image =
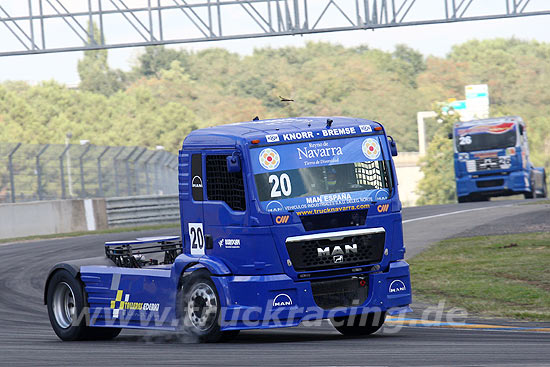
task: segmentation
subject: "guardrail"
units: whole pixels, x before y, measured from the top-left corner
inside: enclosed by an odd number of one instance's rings
[[[109,227],[134,226],[150,224],[160,224],[165,223],[178,222],[180,218],[178,195],[171,195],[157,196],[151,195],[149,196],[139,196],[127,197],[109,198],[105,199],[106,203],[107,222]]]

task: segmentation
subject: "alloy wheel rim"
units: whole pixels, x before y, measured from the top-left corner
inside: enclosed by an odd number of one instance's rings
[[[75,317],[76,309],[75,298],[74,293],[71,287],[65,282],[61,282],[56,286],[53,297],[53,312],[57,323],[61,328],[65,329],[69,328],[72,324]]]
[[[209,329],[216,320],[216,318],[218,311],[218,304],[215,293],[210,285],[204,283],[200,283],[195,286],[191,292],[187,308],[190,321],[194,327],[201,331],[205,331]]]

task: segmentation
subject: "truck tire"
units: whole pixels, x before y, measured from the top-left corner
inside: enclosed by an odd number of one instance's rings
[[[469,196],[459,196],[457,197],[458,203],[464,203],[469,202],[471,201]]]
[[[547,198],[548,195],[547,188],[546,174],[543,179],[543,184],[541,198]]]
[[[80,280],[76,279],[67,270],[58,270],[51,277],[48,285],[47,294],[47,306],[50,322],[54,331],[59,338],[64,341],[72,341],[88,339],[91,340],[106,340],[114,338],[120,333],[121,329],[116,328],[89,327],[85,322],[89,319],[83,285]]]
[[[531,175],[529,182],[530,192],[525,192],[524,194],[524,198],[527,199],[531,199],[536,198],[536,188],[533,179]]]
[[[332,318],[331,322],[337,331],[346,336],[364,336],[372,334],[379,330],[385,322],[386,312],[378,312],[376,313],[370,313],[362,315],[352,315],[353,319],[351,321],[349,316],[344,316]]]
[[[50,322],[55,333],[61,340],[68,341],[81,340],[87,338],[89,329],[86,325],[86,315],[82,315],[85,310],[85,302],[82,284],[76,279],[67,270],[59,270],[51,277],[48,288],[47,295],[47,306]]]
[[[103,327],[89,327],[88,333],[86,337],[87,340],[109,340],[113,339],[119,335],[122,329],[121,328]]]
[[[220,330],[221,312],[221,308],[219,296],[215,285],[209,276],[208,272],[199,270],[184,279],[183,286],[178,294],[180,309],[180,330],[196,338],[201,342],[212,342],[225,341],[237,335],[239,331],[230,331],[224,332]]]

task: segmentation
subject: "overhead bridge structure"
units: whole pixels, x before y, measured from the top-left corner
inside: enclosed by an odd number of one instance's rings
[[[18,55],[128,47],[210,41],[356,30],[370,30],[393,27],[543,15],[550,15],[550,1],[544,0],[311,0],[76,0],[8,0],[0,2],[0,56]],[[98,32],[93,32],[92,23],[97,27]]]

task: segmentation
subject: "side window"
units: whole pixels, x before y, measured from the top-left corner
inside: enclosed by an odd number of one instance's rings
[[[229,207],[236,211],[246,211],[246,205],[244,185],[243,172],[228,172],[227,167],[227,155],[206,155],[206,176],[207,196],[208,200],[217,200],[226,202]]]

